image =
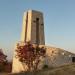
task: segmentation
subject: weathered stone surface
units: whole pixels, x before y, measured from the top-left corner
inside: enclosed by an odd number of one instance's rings
[[[38,44],[36,43],[43,45],[45,44],[44,29],[44,25],[43,18],[43,14],[41,12],[32,10],[28,10],[30,11],[25,12],[23,18],[23,25],[22,32],[21,41],[26,42],[27,41],[31,41],[32,44],[36,44],[34,43]]]
[[[72,57],[75,57],[75,54],[72,53],[62,49],[48,46],[44,46],[46,47],[46,57],[44,58],[43,65],[45,65],[45,64],[49,66],[50,67],[57,67],[63,65],[72,63]]]

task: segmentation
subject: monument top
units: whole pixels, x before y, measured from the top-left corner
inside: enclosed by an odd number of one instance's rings
[[[42,12],[37,10],[32,10],[30,9],[24,12],[25,13],[30,12],[34,12],[38,13],[43,14]]]
[[[39,11],[33,10],[28,10],[28,11],[24,13],[23,20],[23,25],[22,32],[21,41],[26,42],[27,41],[31,41],[32,44],[36,44],[43,45],[45,44],[44,31],[44,26],[43,17],[43,13]]]

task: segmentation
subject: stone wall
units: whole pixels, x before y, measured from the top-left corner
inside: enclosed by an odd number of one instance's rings
[[[42,46],[46,48],[46,57],[42,58],[41,56],[40,59],[41,60],[38,66],[38,69],[42,69],[44,65],[48,65],[48,67],[55,67],[62,66],[63,65],[72,63],[72,57],[75,57],[75,54],[69,52],[62,49],[48,46],[40,45],[40,48]],[[14,52],[13,62],[12,71],[12,72],[16,72],[27,71],[27,66],[23,63],[21,63],[16,57],[15,59],[16,52]],[[20,45],[24,45],[24,43],[20,43]]]
[[[72,63],[72,57],[75,57],[75,54],[72,53],[62,49],[53,47],[46,46],[46,56],[43,60],[39,65],[40,65],[39,69],[41,69],[44,65],[48,65],[50,67],[55,67],[62,66],[63,65]]]

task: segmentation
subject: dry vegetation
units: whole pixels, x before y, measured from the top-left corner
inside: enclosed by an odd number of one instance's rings
[[[52,69],[47,69],[40,71],[32,72],[28,72],[16,74],[0,74],[1,75],[75,75],[75,64],[69,64],[71,65],[66,65]]]

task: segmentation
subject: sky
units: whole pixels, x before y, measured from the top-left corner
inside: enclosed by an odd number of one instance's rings
[[[0,0],[0,48],[2,48],[4,52],[8,55],[9,59],[11,59],[13,54],[15,44],[19,41],[20,41],[22,28],[22,24],[23,16],[24,12],[30,9],[35,10],[37,10],[43,12],[44,16],[44,20],[45,32],[45,41],[46,45],[52,46],[54,47],[58,47],[64,49],[68,51],[73,52],[75,53],[75,0]]]

